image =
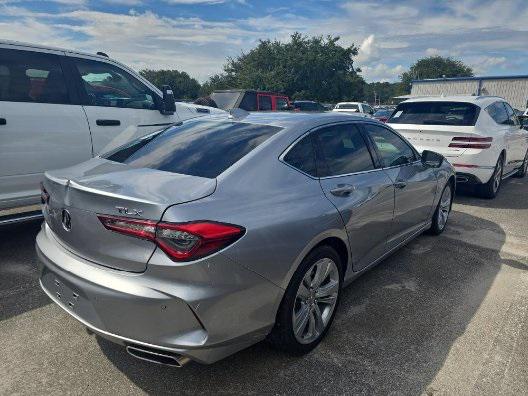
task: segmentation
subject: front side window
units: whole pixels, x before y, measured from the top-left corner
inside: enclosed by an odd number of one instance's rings
[[[210,178],[216,177],[280,130],[282,128],[273,126],[235,122],[211,121],[196,120],[172,127],[157,135],[152,135],[147,139],[138,140],[108,154],[105,158],[109,160],[124,163],[134,167],[141,167],[188,175]]]
[[[502,102],[496,102],[486,107],[485,111],[490,115],[490,116],[497,124],[506,125],[510,123],[509,117],[505,106],[504,106]]]
[[[386,128],[376,125],[367,123],[365,125],[365,129],[373,141],[381,158],[384,167],[389,167],[403,165],[414,162],[417,158],[413,148],[400,137]]]
[[[432,101],[432,102],[406,102],[399,104],[387,123],[427,125],[442,125],[465,126],[471,126],[475,125],[479,112],[479,108],[471,103],[457,102]]]
[[[271,96],[267,95],[258,95],[259,110],[263,111],[267,111],[272,110],[272,105]]]
[[[70,103],[70,99],[61,66],[59,56],[53,54],[49,54],[27,51],[0,49],[0,101],[26,102],[58,104],[66,104]]]
[[[364,110],[364,112],[370,114],[374,114],[374,110],[368,105],[364,104],[363,106]]]
[[[508,116],[510,125],[519,125],[519,122],[515,112],[511,106],[508,103],[504,102],[503,101],[503,105],[505,106]]]
[[[113,65],[107,63],[96,61],[79,59],[75,59],[74,63],[81,78],[81,83],[87,99],[88,105],[110,107],[128,108],[137,109],[155,109],[156,105],[154,99],[154,94],[148,87],[125,71]]]
[[[318,172],[321,177],[342,175],[370,170],[374,169],[373,161],[365,141],[358,128],[352,124],[341,124],[323,128],[315,132],[317,147],[317,154],[320,159],[318,162]]]
[[[317,172],[316,173],[315,154],[313,148],[312,140],[312,136],[308,135],[300,140],[294,147],[290,149],[284,157],[285,162],[299,170],[312,176],[316,176]]]

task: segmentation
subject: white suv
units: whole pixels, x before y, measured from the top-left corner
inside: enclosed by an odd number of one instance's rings
[[[366,103],[358,102],[341,102],[337,103],[332,111],[339,112],[354,113],[354,115],[362,116],[367,117],[372,117],[375,111],[371,106]]]
[[[223,111],[175,102],[170,87],[165,86],[162,92],[149,82],[130,69],[104,55],[96,55],[0,40],[0,224],[34,218],[40,215],[40,194],[39,183],[45,170],[63,168],[86,160],[104,150],[108,150],[133,138],[145,135],[182,120]]]
[[[457,173],[457,182],[476,185],[478,194],[486,198],[494,198],[499,190],[502,179],[514,175],[522,178],[526,175],[528,163],[528,132],[524,130],[511,106],[503,98],[488,96],[452,96],[448,97],[422,97],[408,100],[399,104],[387,123],[407,138],[419,151],[428,150],[435,151],[445,156],[454,166]]]

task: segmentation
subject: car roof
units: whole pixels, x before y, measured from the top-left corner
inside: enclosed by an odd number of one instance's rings
[[[240,122],[274,126],[280,127],[285,129],[293,127],[301,129],[305,131],[322,125],[346,121],[369,121],[378,122],[375,120],[366,118],[347,113],[329,112],[314,113],[286,112],[265,112],[261,111],[257,112],[250,112],[242,111],[237,114],[223,116],[225,115],[214,116],[215,119],[236,121]]]
[[[499,101],[505,101],[505,99],[497,96],[484,96],[462,95],[453,95],[449,96],[422,96],[408,99],[401,103],[427,102],[456,102],[471,103],[476,105],[480,107],[485,107],[494,102]]]
[[[59,51],[72,54],[81,55],[100,58],[106,60],[111,59],[110,57],[102,55],[86,52],[76,50],[66,49],[58,47],[48,46],[24,42],[7,40],[0,39],[0,45],[7,45],[21,47],[25,47],[29,49],[38,50],[44,50]],[[116,61],[112,59],[112,61],[120,63]]]
[[[346,104],[365,104],[367,103],[357,102],[339,102],[335,105]]]

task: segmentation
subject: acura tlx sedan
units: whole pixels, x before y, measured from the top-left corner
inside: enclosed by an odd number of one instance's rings
[[[41,286],[50,298],[91,331],[124,346],[130,354],[145,360],[179,366],[191,360],[209,364],[266,338],[274,345],[290,353],[301,354],[310,351],[322,340],[332,323],[343,286],[424,231],[439,235],[446,226],[456,182],[453,168],[441,155],[425,150],[421,155],[395,131],[378,121],[334,112],[309,114],[291,113],[258,113],[188,121],[134,141],[111,152],[67,169],[48,172],[41,188],[45,222],[37,238]]]

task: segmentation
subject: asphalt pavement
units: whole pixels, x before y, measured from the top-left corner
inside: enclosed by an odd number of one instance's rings
[[[0,229],[0,394],[170,394],[425,394],[429,395],[458,394],[512,395],[527,394],[528,387],[528,178],[507,180],[496,200],[482,200],[467,194],[458,196],[446,231],[441,237],[421,236],[357,280],[345,290],[333,327],[319,347],[305,357],[291,357],[272,349],[265,343],[258,344],[210,366],[192,363],[180,369],[146,363],[129,356],[121,347],[87,333],[81,325],[50,301],[38,286],[34,240],[40,226],[39,222]]]

